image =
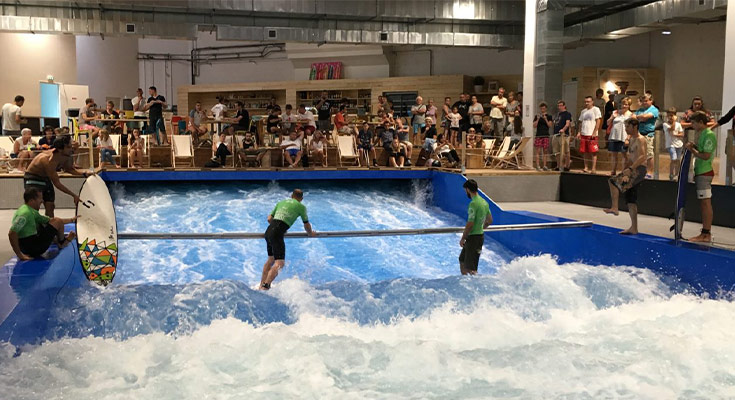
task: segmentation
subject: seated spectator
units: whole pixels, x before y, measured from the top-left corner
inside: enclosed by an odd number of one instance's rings
[[[334,121],[338,134],[344,135],[348,135],[352,134],[352,131],[348,125],[345,115],[345,105],[340,105],[339,110],[337,114],[335,114]]]
[[[476,133],[475,128],[470,127],[467,137],[467,149],[485,149],[485,143],[483,140],[482,136]]]
[[[295,167],[301,160],[303,154],[302,149],[302,139],[298,137],[298,133],[292,130],[289,135],[288,139],[281,141],[280,148],[285,151],[283,152],[285,160],[288,164],[288,167],[291,168]]]
[[[327,142],[326,138],[320,130],[316,130],[313,135],[310,145],[310,152],[312,159],[313,165],[320,165],[326,168],[327,154],[326,156],[327,146]]]
[[[425,136],[423,148],[429,155],[433,152],[434,145],[436,142],[437,131],[435,122],[432,117],[426,117],[425,121],[428,127],[428,128],[425,132]]]
[[[299,105],[298,113],[297,117],[299,122],[303,125],[304,129],[306,135],[311,135],[316,129],[316,124],[314,114],[310,111],[306,110],[304,103]]]
[[[284,131],[289,132],[294,129],[298,121],[298,117],[293,111],[292,104],[286,104],[285,109],[285,114],[282,115],[282,127]]]
[[[486,139],[490,139],[494,138],[494,136],[492,132],[492,126],[489,120],[483,122],[482,126],[481,133],[482,138]]]
[[[98,118],[96,111],[96,106],[92,98],[87,98],[83,107],[79,109],[78,124],[79,129],[89,131],[95,137],[100,129],[94,125]]]
[[[389,166],[394,167],[403,167],[406,157],[406,147],[404,143],[400,141],[396,135],[390,145],[389,156]]]
[[[13,153],[9,156],[14,159],[18,159],[18,168],[21,172],[25,172],[25,168],[35,155],[34,151],[37,147],[37,143],[32,139],[32,132],[28,127],[21,130],[21,136],[14,141]]]
[[[143,159],[145,143],[143,138],[141,137],[141,133],[139,128],[134,128],[132,132],[132,136],[129,140],[128,149],[128,162],[129,166],[135,167],[139,167],[139,168],[143,166]]]
[[[242,141],[241,146],[238,150],[238,157],[240,158],[241,164],[248,164],[247,156],[252,155],[256,155],[256,166],[262,166],[262,160],[268,150],[259,149],[255,140],[252,132],[247,131]]]
[[[511,137],[510,146],[511,149],[515,147],[521,140],[523,132],[522,123],[522,118],[517,114],[515,119],[514,117],[513,123],[508,124],[505,129],[506,129],[506,136]],[[518,113],[518,111],[515,112]]]
[[[382,129],[378,133],[380,136],[380,141],[384,150],[385,150],[386,154],[391,154],[391,149],[392,143],[395,137],[397,137],[394,130],[391,126],[389,120],[383,121]],[[388,160],[388,166],[390,166],[390,162]]]
[[[232,155],[232,143],[227,143],[227,138],[228,134],[232,135],[234,132],[231,125],[224,131],[219,134],[217,139],[213,145],[213,151],[214,153],[213,162],[215,158],[220,164],[222,166],[226,165],[226,159],[228,155]]]
[[[20,261],[24,261],[39,257],[47,251],[52,242],[56,242],[61,249],[73,241],[75,235],[73,231],[64,237],[64,224],[75,222],[76,218],[65,219],[48,217],[40,214],[39,210],[44,201],[42,191],[35,187],[28,187],[24,193],[24,204],[14,213],[8,235],[11,247]]]
[[[103,119],[119,119],[119,111],[115,110],[113,101],[109,101],[106,103],[106,107],[101,114]],[[105,121],[102,126],[107,127],[108,131],[112,131],[115,126],[120,124],[117,122]]]
[[[191,134],[192,138],[193,145],[199,145],[201,137],[205,137],[208,132],[207,127],[202,125],[202,121],[206,120],[206,114],[202,109],[201,102],[196,102],[195,109],[191,110],[189,114],[189,119],[187,128],[187,132]]]
[[[53,127],[46,125],[43,130],[43,137],[39,140],[38,144],[42,150],[46,150],[51,148],[56,137],[55,130]]]
[[[358,149],[360,160],[367,160],[372,159],[372,165],[376,167],[378,166],[377,161],[376,152],[373,144],[375,135],[371,129],[369,124],[366,120],[362,125],[362,129],[358,130],[355,126],[355,130],[357,137]]]
[[[400,141],[404,146],[406,150],[406,155],[405,166],[411,166],[411,160],[413,144],[411,143],[409,135],[409,128],[406,124],[405,126],[402,118],[398,118],[396,121],[396,127],[397,125],[396,133]]]
[[[457,153],[453,145],[447,140],[446,135],[439,134],[437,138],[437,143],[435,149],[435,156],[431,158],[445,159],[455,168],[459,168],[460,164],[460,158]]]
[[[282,131],[280,124],[281,120],[280,115],[281,111],[280,108],[275,107],[270,110],[266,120],[266,131],[267,133],[279,136],[279,137],[285,135],[285,132]]]
[[[105,163],[109,163],[113,165],[117,168],[121,168],[114,160],[113,156],[117,155],[108,131],[106,129],[102,129],[99,131],[99,135],[96,140],[96,146],[99,148],[102,167]]]
[[[249,112],[244,108],[243,102],[237,100],[236,105],[236,114],[233,120],[233,128],[235,132],[240,131],[251,131],[250,126],[251,124]]]

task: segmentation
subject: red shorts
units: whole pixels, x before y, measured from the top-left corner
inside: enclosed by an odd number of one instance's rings
[[[303,128],[306,135],[309,135],[313,134],[316,129],[316,127],[309,125],[305,125]]]
[[[534,140],[534,147],[538,148],[547,149],[549,148],[549,137],[536,137]]]
[[[580,145],[579,149],[580,153],[597,153],[599,149],[598,141],[596,136],[586,136],[582,135],[580,141]]]

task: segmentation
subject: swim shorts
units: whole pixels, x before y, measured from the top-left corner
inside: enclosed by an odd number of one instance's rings
[[[57,234],[57,230],[51,224],[47,224],[38,227],[38,231],[35,235],[19,239],[19,245],[21,252],[35,258],[41,256],[50,246]]]
[[[28,189],[30,187],[34,187],[42,191],[43,195],[43,202],[55,202],[55,190],[53,185],[50,179],[46,177],[42,177],[29,173],[25,173],[23,178],[24,182],[24,189]]]
[[[713,175],[698,175],[694,177],[695,181],[697,195],[697,198],[701,200],[704,199],[708,199],[712,197],[711,184],[713,179]]]
[[[629,168],[624,169],[623,171],[608,179],[621,193],[625,193],[626,204],[637,204],[638,188],[645,178],[646,172],[646,165],[641,165],[634,170]]]
[[[580,142],[579,149],[580,153],[597,153],[599,149],[597,137],[595,136],[590,136],[580,135]]]
[[[463,264],[465,269],[477,271],[481,252],[484,242],[484,233],[479,235],[469,235],[466,240],[462,250],[459,256],[459,262]]]
[[[273,256],[275,260],[285,260],[285,245],[284,236],[289,227],[284,221],[273,219],[265,233],[265,238],[267,245],[267,252],[268,256]]]

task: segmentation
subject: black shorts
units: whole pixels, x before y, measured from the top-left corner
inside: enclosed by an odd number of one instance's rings
[[[267,252],[268,256],[273,256],[275,260],[285,260],[285,246],[284,235],[290,227],[283,221],[273,219],[265,233],[265,238],[267,246]]]
[[[24,182],[24,189],[28,189],[29,187],[33,187],[37,188],[42,191],[43,195],[43,202],[55,202],[55,190],[53,184],[49,178],[45,177],[41,177],[33,174],[25,173],[23,178]]]
[[[37,234],[24,238],[19,239],[19,244],[21,252],[34,258],[42,255],[49,247],[58,233],[56,229],[51,224],[38,226]]]
[[[484,234],[479,235],[469,235],[466,240],[462,250],[459,256],[459,262],[463,264],[465,269],[477,271],[481,252],[484,242]]]

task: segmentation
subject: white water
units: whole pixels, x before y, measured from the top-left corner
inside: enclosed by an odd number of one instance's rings
[[[361,282],[335,283],[318,286],[293,278],[282,281],[266,295],[276,305],[286,306],[293,320],[251,324],[229,316],[195,326],[191,332],[156,332],[119,339],[96,337],[55,340],[19,351],[9,345],[0,345],[0,396],[4,399],[263,399],[291,398],[322,399],[443,399],[490,398],[533,399],[591,399],[614,398],[637,399],[735,399],[735,303],[723,300],[710,300],[672,291],[649,271],[632,268],[593,267],[575,264],[560,267],[549,256],[520,258],[500,267],[497,274],[471,278],[451,277],[432,280],[400,279],[369,285]],[[209,307],[207,293],[220,287],[213,281],[183,287],[180,301],[198,301],[199,307]],[[244,289],[250,298],[263,295]],[[114,291],[104,291],[120,302]]]

